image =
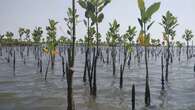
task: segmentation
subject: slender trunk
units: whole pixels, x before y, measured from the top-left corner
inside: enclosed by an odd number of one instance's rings
[[[123,65],[120,66],[120,89],[122,89],[123,85],[123,76],[126,63],[127,52],[125,48],[124,51],[124,60]]]
[[[87,45],[87,51],[85,53],[85,64],[83,77],[83,81],[86,82],[86,71],[87,73],[88,63],[87,65],[88,61],[89,47],[89,40],[88,40]],[[90,36],[89,33],[90,35],[89,31],[90,27],[89,22],[90,24],[89,18],[87,18],[87,31],[88,39],[91,39],[90,38]],[[88,71],[89,73],[89,68]]]
[[[186,52],[187,56],[187,61],[189,57],[188,53],[189,55],[189,49],[188,51],[189,47],[189,42],[187,40],[187,48]]]
[[[45,80],[47,80],[48,69],[49,67],[50,62],[50,58],[49,58],[46,70],[45,75]]]
[[[64,79],[65,75],[65,70],[64,66],[65,66],[64,58],[65,57],[61,56],[62,62],[62,74],[63,72],[62,76]]]
[[[164,67],[163,60],[163,56],[161,56],[161,69],[162,73],[161,78],[161,85],[162,85],[161,89],[164,90]]]
[[[148,55],[148,50],[146,46],[144,47],[145,51],[145,59],[146,73],[146,79],[145,92],[145,104],[146,106],[150,106],[150,93],[149,80],[148,66],[148,57],[147,53]],[[146,38],[146,28],[144,23],[144,34]]]
[[[167,44],[168,43],[167,53],[168,53],[166,60],[166,73],[165,78],[167,82],[168,80],[168,69],[170,56],[170,45],[168,40]]]
[[[14,54],[13,58],[14,56],[13,61],[13,67],[14,77],[15,75],[15,65],[16,61],[15,50],[14,49]]]
[[[145,45],[145,58],[146,72],[146,79],[145,92],[145,104],[146,106],[150,106],[150,93],[149,80],[148,67],[148,62],[147,57],[148,59],[147,54],[147,48]]]

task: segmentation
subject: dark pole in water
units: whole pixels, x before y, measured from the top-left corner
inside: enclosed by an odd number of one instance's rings
[[[42,73],[42,58],[40,58],[40,73]]]
[[[14,49],[14,54],[13,63],[13,67],[14,77],[15,75],[15,64],[16,62],[15,57],[16,59],[15,55],[15,51]]]
[[[120,89],[122,89],[123,85],[123,74],[122,65],[120,65]]]
[[[194,73],[195,71],[195,63],[194,65]]]
[[[163,69],[164,71],[163,58],[163,54],[161,57],[161,68],[162,72],[161,79],[162,88],[160,89],[164,90],[164,73]]]
[[[45,75],[45,81],[47,79],[47,75],[50,62],[50,58],[49,58],[46,70]]]
[[[135,85],[133,83],[132,90],[132,110],[135,110]]]
[[[62,75],[63,79],[65,75],[64,63],[65,65],[64,61],[64,57],[62,56],[61,55],[62,61],[62,67],[63,77]]]

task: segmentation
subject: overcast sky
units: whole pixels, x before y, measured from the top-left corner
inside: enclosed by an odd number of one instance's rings
[[[67,8],[71,6],[71,0],[0,0],[0,34],[6,33],[4,32],[9,31],[14,32],[15,36],[18,37],[18,31],[19,27],[23,27],[32,29],[36,26],[40,26],[44,28],[48,25],[48,19],[54,19],[59,22],[58,26],[58,36],[62,35],[67,36],[66,31],[66,26],[64,22],[63,18],[66,17]],[[159,24],[161,20],[162,15],[166,13],[167,10],[169,10],[178,18],[179,26],[175,29],[177,29],[176,40],[182,40],[182,35],[184,32],[185,28],[192,29],[195,33],[195,15],[193,11],[195,11],[195,0],[146,0],[146,4],[149,5],[154,2],[161,1],[161,6],[159,11],[154,15],[152,19],[156,21],[150,31],[153,38],[162,38],[162,34],[163,28]],[[137,5],[137,0],[113,0],[104,10],[105,17],[99,28],[104,38],[107,31],[109,27],[109,22],[112,22],[115,18],[121,26],[120,29],[120,34],[124,33],[129,25],[137,26],[138,32],[140,29],[137,19],[140,15]],[[83,23],[79,23],[77,27],[77,38],[81,38],[85,35],[86,31]],[[80,16],[80,20],[84,20],[84,11],[77,3],[76,7]]]

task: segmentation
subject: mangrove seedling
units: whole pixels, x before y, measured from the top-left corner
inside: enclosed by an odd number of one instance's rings
[[[167,46],[167,52],[166,63],[165,67],[166,65],[166,69],[165,80],[168,81],[168,71],[170,56],[170,37],[175,35],[176,31],[174,30],[177,25],[178,25],[177,22],[177,18],[174,16],[173,15],[170,11],[167,11],[165,16],[164,14],[162,17],[162,23],[160,23],[164,29],[163,35],[165,42],[166,40]]]
[[[57,22],[55,20],[49,19],[49,26],[46,27],[48,37],[47,35],[47,46],[45,50],[45,52],[49,54],[49,60],[51,57],[51,67],[53,70],[55,61],[56,49],[57,45],[56,34],[56,28]]]
[[[145,57],[146,73],[146,78],[145,95],[145,105],[148,106],[150,105],[150,92],[149,83],[148,66],[148,58],[147,60],[148,56],[147,54],[148,52],[147,47],[149,46],[150,38],[150,34],[151,33],[147,32],[153,24],[154,22],[155,21],[151,22],[150,23],[152,15],[160,8],[160,2],[157,2],[153,4],[147,8],[146,9],[144,0],[138,0],[138,5],[140,12],[141,18],[138,18],[138,21],[140,25],[141,29],[140,34],[138,40],[141,45],[144,46],[145,52]]]
[[[189,42],[194,36],[191,30],[190,29],[186,29],[185,32],[185,34],[181,37],[184,39],[185,39],[187,46],[186,54],[187,56],[187,61],[189,58]]]
[[[123,86],[123,75],[126,63],[127,57],[127,53],[131,55],[129,56],[131,56],[132,49],[134,36],[136,35],[136,27],[133,27],[129,26],[127,31],[126,32],[123,36],[123,40],[122,40],[124,48],[124,52],[123,50],[124,54],[124,57],[123,55],[124,59],[123,64],[122,63],[120,70],[121,68],[120,73],[120,90]]]
[[[113,75],[115,75],[116,71],[116,55],[117,53],[116,48],[118,41],[118,40],[120,36],[119,31],[120,23],[119,25],[115,19],[112,24],[111,22],[110,25],[109,23],[110,27],[106,35],[107,35],[107,38],[106,38],[109,44],[107,45],[111,46],[112,49],[111,54],[112,59],[113,71]]]

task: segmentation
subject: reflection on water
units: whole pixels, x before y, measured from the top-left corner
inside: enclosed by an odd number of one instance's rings
[[[101,62],[98,64],[97,77],[97,85],[98,91],[96,99],[90,97],[88,83],[84,84],[82,81],[82,77],[84,66],[84,53],[82,56],[79,51],[76,57],[74,79],[73,87],[74,89],[74,95],[75,105],[77,110],[127,110],[131,109],[131,88],[133,83],[135,84],[136,92],[136,110],[195,110],[195,74],[193,71],[193,67],[195,59],[192,58],[189,62],[184,60],[179,63],[176,57],[173,63],[170,67],[169,82],[165,84],[165,89],[163,92],[161,89],[161,70],[160,59],[155,60],[151,58],[149,64],[149,68],[151,96],[152,106],[145,108],[144,105],[145,74],[145,66],[144,61],[137,65],[137,59],[133,59],[131,62],[131,67],[126,66],[124,74],[124,85],[122,90],[119,89],[119,63],[117,66],[116,76],[112,76],[112,65],[110,64],[108,65]],[[0,59],[0,110],[65,110],[67,105],[66,97],[67,93],[66,88],[67,87],[65,79],[62,79],[62,71],[60,57],[56,57],[56,63],[54,71],[49,70],[48,77],[47,81],[44,80],[44,72],[42,74],[38,73],[36,63],[33,56],[28,57],[25,66],[23,62],[18,55],[16,62],[16,66],[15,77],[13,75],[12,64],[5,63],[7,62]],[[43,71],[45,71],[46,66],[48,58],[44,57],[43,67]],[[3,59],[3,56],[0,58]],[[185,59],[185,56],[182,57]]]

